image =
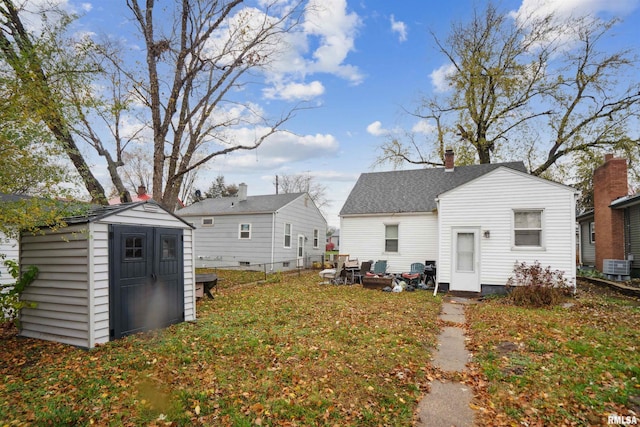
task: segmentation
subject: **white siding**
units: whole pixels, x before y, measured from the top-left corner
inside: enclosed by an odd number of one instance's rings
[[[560,270],[565,273],[565,277],[575,283],[576,244],[575,239],[575,205],[574,190],[545,180],[502,168],[439,196],[440,246],[439,264],[437,272],[439,282],[450,283],[452,251],[452,227],[472,227],[480,229],[480,263],[481,285],[504,285],[512,274],[515,262],[525,262],[530,264],[538,260],[542,266],[550,266],[554,270]],[[513,247],[513,209],[543,209],[543,249],[527,249]],[[484,231],[489,231],[489,238],[483,237]]]
[[[437,218],[436,214],[426,213],[408,215],[398,214],[386,216],[355,216],[341,217],[340,236],[340,253],[349,255],[351,259],[357,258],[359,261],[376,260],[387,260],[387,272],[398,273],[409,271],[412,263],[419,262],[423,263],[427,260],[437,260],[438,247]],[[385,224],[398,224],[399,242],[399,249],[397,253],[385,253]]]
[[[0,254],[4,254],[6,257],[6,259],[18,261],[19,251],[18,241],[14,239],[9,238],[2,233],[0,233]],[[1,258],[0,260],[0,285],[5,285],[11,283],[13,283],[13,279],[6,269]]]
[[[93,223],[91,226],[91,247],[93,263],[92,264],[92,273],[89,278],[92,291],[93,302],[92,306],[93,340],[91,346],[108,342],[109,340],[109,243],[108,224],[104,223]]]
[[[214,216],[214,226],[201,226],[201,216],[191,216],[186,219],[196,227],[195,234],[195,254],[197,267],[211,266],[226,267],[238,266],[240,262],[249,262],[253,264],[271,263],[272,214],[248,214],[246,215],[228,215]],[[239,224],[251,223],[251,239],[239,239]]]
[[[20,318],[22,336],[51,340],[83,347],[89,347],[89,314],[88,267],[88,236],[86,225],[66,227],[57,231],[44,231],[45,235],[24,233],[21,238],[21,255],[20,260],[23,271],[31,265],[38,266],[39,273],[35,281],[27,287],[23,295],[24,300],[35,302],[37,307],[23,309]]]
[[[295,261],[297,254],[297,235],[304,235],[306,238],[304,252],[306,256],[312,256],[318,261],[325,251],[325,246],[327,223],[323,216],[314,203],[305,194],[282,208],[276,214],[274,240],[274,262],[288,261],[292,261],[290,266],[295,267]],[[284,248],[284,224],[289,222],[292,226],[291,235],[291,248]],[[313,229],[319,230],[319,241],[317,249],[313,247]],[[278,265],[274,267],[278,270]]]

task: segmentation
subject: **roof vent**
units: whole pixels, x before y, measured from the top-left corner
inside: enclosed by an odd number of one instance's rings
[[[617,280],[628,280],[630,275],[631,265],[631,261],[626,260],[604,259],[603,262],[603,273],[606,274],[608,279]]]

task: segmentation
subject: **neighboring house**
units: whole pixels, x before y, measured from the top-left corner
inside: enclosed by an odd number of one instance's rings
[[[338,251],[339,251],[340,245],[340,232],[339,230],[335,230],[333,234],[331,236],[327,236],[326,239],[326,244],[333,244],[333,250]]]
[[[537,261],[556,270],[560,270],[571,283],[575,285],[575,189],[530,175],[521,162],[454,167],[453,151],[447,150],[445,168],[437,168],[362,174],[347,199],[341,211],[341,252],[362,260],[387,260],[389,273],[409,272],[411,264],[417,262],[436,261],[438,288],[445,290],[480,292],[484,294],[502,292],[517,262],[532,264]]]
[[[183,321],[195,320],[195,277],[193,255],[193,227],[151,200],[120,205],[95,207],[86,215],[64,219],[67,226],[54,229],[43,229],[41,233],[22,233],[20,244],[20,265],[24,269],[31,265],[38,266],[38,277],[27,287],[22,296],[25,300],[37,303],[34,308],[23,308],[20,317],[20,335],[65,343],[86,348],[141,331],[159,328]]]
[[[0,232],[0,254],[4,254],[6,259],[12,260],[18,262],[19,248],[18,240],[14,238],[11,238]],[[10,275],[5,267],[2,259],[0,259],[0,285],[6,285],[14,282],[13,278]],[[28,196],[17,195],[0,193],[0,203],[14,202],[28,198]]]
[[[326,235],[327,224],[325,218],[307,193],[247,196],[247,184],[240,184],[238,194],[233,197],[213,198],[205,199],[179,210],[178,214],[192,223],[195,227],[195,253],[198,265],[228,267],[266,265],[268,270],[277,270],[308,266],[311,261],[320,261],[325,249],[324,239]]]
[[[131,194],[132,202],[146,201],[151,199],[151,196],[147,192],[146,186],[140,185],[137,190],[137,194]],[[120,196],[109,199],[109,205],[121,204]]]
[[[596,169],[593,176],[594,204],[594,209],[586,212],[577,217],[580,233],[580,261],[581,265],[594,268],[605,273],[604,259],[613,260],[630,261],[631,274],[620,274],[624,276],[629,275],[640,278],[640,193],[629,195],[626,159],[616,158],[608,154],[603,165]]]

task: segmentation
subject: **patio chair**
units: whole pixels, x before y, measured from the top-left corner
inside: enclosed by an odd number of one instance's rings
[[[340,257],[339,257],[337,262],[336,264],[335,273],[331,280],[331,283],[336,285],[341,284],[346,284],[346,271],[344,267],[345,263],[345,259]]]
[[[425,268],[425,264],[419,263],[412,263],[410,267],[410,271],[401,274],[402,279],[406,281],[409,284],[413,284],[413,285],[417,284],[421,282],[424,276]]]
[[[370,272],[373,261],[366,261],[361,263],[359,271],[355,273],[354,278],[354,283],[362,284],[362,279],[366,274]]]
[[[381,275],[385,275],[387,270],[387,261],[385,260],[379,260],[375,262],[373,270],[373,274],[376,275],[380,276]]]

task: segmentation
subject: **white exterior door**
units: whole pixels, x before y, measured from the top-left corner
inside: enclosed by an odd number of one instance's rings
[[[453,251],[452,258],[452,268],[450,290],[461,291],[480,292],[479,251],[479,229],[462,228],[458,229],[453,228],[452,233]]]
[[[300,268],[304,267],[304,249],[305,237],[302,235],[298,235],[297,254],[297,267]]]

